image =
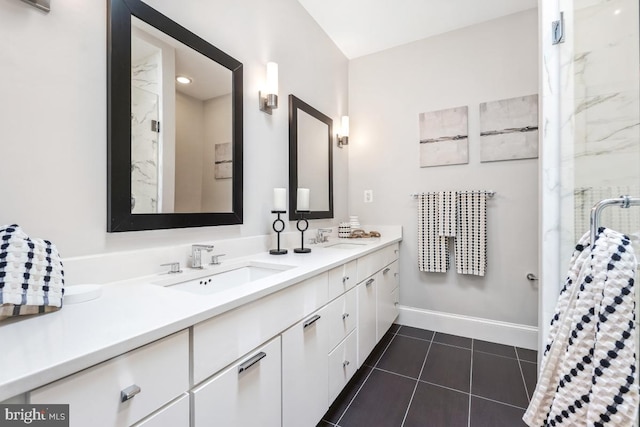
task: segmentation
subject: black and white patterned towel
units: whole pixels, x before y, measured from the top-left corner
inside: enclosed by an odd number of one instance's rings
[[[467,192],[458,192],[456,197],[457,215],[455,245],[455,257],[457,273],[462,274],[485,276],[487,260],[486,254],[487,238],[486,215],[486,206],[487,194],[483,191],[469,191]]]
[[[419,270],[423,272],[446,272],[449,267],[448,237],[440,235],[438,229],[439,220],[438,197],[438,193],[426,193],[418,195],[419,206],[418,207],[418,254]]]
[[[456,191],[442,191],[438,193],[438,199],[439,221],[438,227],[439,235],[454,237],[456,236],[456,226],[457,220],[456,209],[457,211],[456,202]]]
[[[46,240],[29,238],[17,224],[0,226],[0,320],[8,317],[29,314],[43,313],[59,309],[62,305],[64,289],[64,274],[61,260],[55,245]]]
[[[567,279],[558,299],[556,311],[551,323],[548,341],[543,357],[537,386],[523,420],[531,427],[563,426],[614,427],[631,427],[636,425],[639,398],[636,360],[635,299],[634,282],[637,260],[628,237],[611,229],[601,228],[597,237],[594,248],[590,248],[590,236],[587,232],[580,240],[573,255]]]

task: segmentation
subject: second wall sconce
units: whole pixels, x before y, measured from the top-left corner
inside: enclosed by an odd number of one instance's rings
[[[341,121],[341,132],[336,135],[338,140],[337,145],[341,149],[344,145],[348,145],[349,131],[349,117],[347,116],[342,116]]]
[[[264,91],[259,91],[259,104],[260,110],[268,114],[272,114],[272,109],[277,109],[278,105],[278,64],[274,62],[268,62],[266,69],[266,83]]]

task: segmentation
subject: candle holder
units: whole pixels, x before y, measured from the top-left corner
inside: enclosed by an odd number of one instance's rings
[[[280,211],[274,210],[270,212],[277,214],[277,219],[273,223],[272,228],[277,234],[277,249],[272,249],[268,252],[273,255],[283,255],[288,253],[287,249],[280,249],[280,233],[284,230],[285,226],[284,221],[280,217],[280,215],[286,213],[286,211]]]
[[[310,211],[302,211],[298,210],[296,211],[302,218],[298,220],[296,225],[297,229],[301,232],[301,248],[295,248],[294,251],[296,253],[310,253],[312,249],[304,247],[304,233],[308,228],[308,221],[304,218],[304,214]]]

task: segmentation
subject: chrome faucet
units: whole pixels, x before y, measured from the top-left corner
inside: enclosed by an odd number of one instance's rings
[[[214,245],[207,245],[194,244],[192,247],[192,268],[201,269],[203,268],[202,259],[202,251],[210,252],[214,249]]]
[[[317,229],[316,238],[316,243],[323,243],[328,241],[328,236],[324,235],[330,233],[331,233],[332,229],[319,228]]]

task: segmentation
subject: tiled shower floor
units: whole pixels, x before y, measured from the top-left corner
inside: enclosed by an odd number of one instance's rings
[[[525,426],[521,419],[535,386],[538,354],[534,351],[398,325],[394,324],[324,416],[318,427],[398,427],[402,426],[441,427],[511,427]]]

